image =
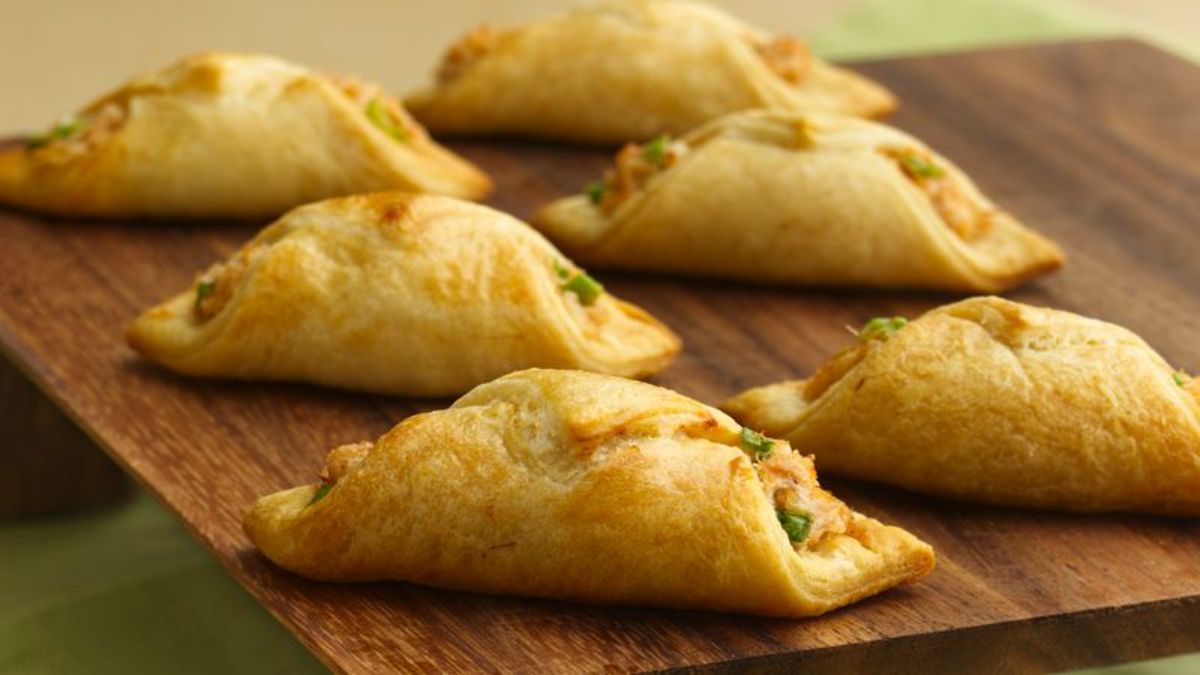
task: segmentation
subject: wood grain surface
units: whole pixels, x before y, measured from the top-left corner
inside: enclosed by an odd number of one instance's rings
[[[1200,648],[1200,522],[1128,516],[1077,516],[969,506],[826,477],[823,482],[853,507],[909,529],[938,548],[939,567],[927,580],[811,621],[779,621],[704,613],[609,608],[445,592],[399,583],[336,585],[310,582],[277,570],[252,550],[240,527],[241,514],[258,495],[313,480],[327,448],[374,437],[411,413],[447,404],[344,394],[311,387],[184,380],[139,361],[122,341],[122,329],[141,309],[188,285],[197,271],[232,251],[260,224],[65,222],[0,210],[0,341],[10,357],[123,465],[154,492],[255,596],[333,669],[352,672],[493,670],[618,672],[679,668],[840,671],[1013,672],[1104,663]],[[1070,258],[1065,271],[1011,295],[1016,299],[1064,308],[1120,323],[1138,332],[1178,367],[1200,371],[1200,162],[1200,70],[1136,42],[1104,42],[1015,49],[864,64],[860,69],[893,87],[904,103],[892,122],[922,137],[963,166],[1000,204],[1062,243]],[[612,291],[648,308],[684,338],[685,352],[656,382],[711,403],[743,388],[808,373],[847,340],[844,328],[880,314],[912,315],[955,298],[936,294],[808,291],[599,273]],[[552,197],[576,190],[605,167],[609,153],[514,143],[464,142],[453,145],[486,167],[500,187],[493,204],[524,217]]]

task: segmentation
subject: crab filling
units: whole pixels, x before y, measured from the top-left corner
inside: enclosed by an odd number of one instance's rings
[[[851,512],[845,504],[819,486],[813,461],[788,448],[787,452],[775,451],[756,463],[765,493],[774,505],[780,523],[796,549],[811,547],[830,537],[846,532],[851,522]]]
[[[31,138],[27,142],[28,148],[47,156],[67,157],[81,155],[108,140],[126,120],[126,111],[115,102],[109,102],[81,116],[65,118],[46,131]]]
[[[947,171],[926,151],[909,148],[905,149],[887,149],[882,152],[893,161],[902,173],[920,189],[929,199],[934,208],[949,228],[965,241],[973,241],[985,235],[990,228],[994,210],[980,204],[969,195],[960,178]]]
[[[372,124],[398,141],[409,140],[417,126],[409,117],[400,104],[392,97],[385,94],[380,87],[354,77],[327,75],[328,80],[361,109],[363,113]]]
[[[202,322],[209,320],[221,312],[230,301],[255,257],[266,248],[263,244],[242,249],[238,254],[226,262],[218,263],[201,275],[194,287],[193,313],[195,318]]]
[[[502,31],[487,25],[482,25],[469,32],[449,48],[438,68],[436,75],[436,79],[439,84],[446,84],[458,78],[494,49],[498,43]]]
[[[909,324],[904,317],[877,317],[868,321],[857,331],[850,327],[846,327],[856,336],[858,344],[843,349],[822,365],[806,383],[803,392],[804,400],[811,403],[817,399],[834,384],[842,379],[848,372],[865,358],[871,351],[889,340]]]
[[[685,142],[663,135],[644,144],[627,144],[617,154],[613,168],[606,171],[604,179],[586,186],[584,192],[591,202],[596,205],[604,215],[609,215],[633,195],[642,190],[653,177],[677,164],[689,150]]]
[[[771,70],[784,80],[794,85],[800,84],[808,75],[812,67],[812,56],[810,51],[804,43],[794,38],[786,36],[779,36],[767,42],[759,42],[754,45],[755,50]]]

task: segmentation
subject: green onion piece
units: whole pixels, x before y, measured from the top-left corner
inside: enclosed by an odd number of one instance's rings
[[[195,303],[195,307],[199,308],[202,303],[215,289],[216,283],[213,281],[199,281],[196,285],[195,294],[196,292]]]
[[[774,446],[774,442],[760,433],[754,431],[748,427],[743,427],[740,435],[742,447],[755,453],[756,460],[762,460],[768,458],[772,453]]]
[[[365,111],[367,116],[374,125],[397,140],[402,141],[406,140],[407,136],[407,132],[395,122],[383,99],[377,97],[370,100],[367,104]]]
[[[562,264],[559,260],[555,260],[553,264],[553,268],[556,276],[560,282],[565,282],[569,280],[571,276],[571,270]]]
[[[663,134],[645,144],[642,150],[642,157],[648,162],[657,166],[662,164],[665,160],[667,151],[671,141],[669,135]]]
[[[69,138],[83,131],[86,126],[85,122],[78,118],[72,117],[63,120],[57,123],[49,130],[31,138],[27,142],[27,147],[33,148],[41,146],[57,140]]]
[[[929,161],[916,154],[908,154],[901,157],[900,160],[907,172],[914,176],[926,178],[939,178],[945,175],[944,169],[931,161]]]
[[[584,272],[580,272],[563,284],[563,289],[573,293],[577,296],[581,304],[588,306],[594,303],[604,291],[603,286],[597,281],[589,275]]]
[[[327,496],[333,486],[332,484],[322,483],[318,488],[311,499],[306,506],[311,506]]]
[[[1176,371],[1172,373],[1172,375],[1174,381],[1177,386],[1183,387],[1185,384],[1184,374],[1180,371]]]
[[[882,341],[886,341],[898,331],[907,325],[907,320],[902,317],[895,317],[889,318],[879,317],[869,320],[858,333],[858,338],[860,342],[865,343],[873,339],[878,339]]]
[[[777,516],[779,521],[784,530],[787,534],[790,541],[798,543],[807,539],[811,530],[812,518],[807,512],[778,511]]]
[[[605,192],[607,188],[605,182],[601,180],[597,180],[589,183],[585,186],[583,191],[593,205],[599,205],[603,198]]]

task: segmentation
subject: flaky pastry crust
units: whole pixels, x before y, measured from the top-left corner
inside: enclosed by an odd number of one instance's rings
[[[880,116],[892,110],[897,102],[887,90],[867,78],[812,56],[801,42],[785,36],[771,36],[711,7],[691,2],[620,0],[606,2],[516,28],[502,29],[484,27],[464,36],[445,56],[435,85],[405,100],[414,115],[436,133],[505,134],[593,143],[615,143],[644,139],[663,131],[679,135],[715,117],[738,110],[765,107],[799,110],[825,110],[865,116]]]
[[[211,52],[189,57],[169,67],[136,78],[84,108],[71,119],[25,145],[0,152],[0,202],[45,212],[81,216],[212,217],[274,217],[290,208],[319,199],[362,192],[397,189],[431,192],[476,199],[490,191],[491,181],[473,165],[434,142],[398,102],[373,84],[352,78],[326,76],[270,56]]]
[[[227,260],[202,273],[192,287],[144,313],[128,328],[128,342],[142,355],[180,373],[199,376],[299,381],[390,394],[432,396],[454,395],[513,370],[535,366],[577,368],[633,377],[647,376],[665,367],[680,349],[679,338],[647,313],[604,292],[582,298],[566,281],[584,274],[527,225],[496,210],[447,197],[392,192],[326,200],[293,210],[260,233]]]
[[[409,418],[374,443],[347,446],[331,451],[322,486],[302,486],[261,498],[243,521],[250,539],[272,561],[303,576],[332,581],[403,580],[445,588],[593,602],[705,609],[793,617],[819,614],[925,575],[935,564],[932,549],[907,532],[854,512],[816,485],[810,462],[777,440],[770,460],[793,465],[789,482],[772,487],[765,466],[739,445],[740,427],[726,415],[673,392],[642,383],[576,371],[531,370],[515,373],[476,388],[447,409]],[[781,490],[798,492],[797,503],[824,511],[804,541],[795,541],[781,528],[772,494]]]
[[[1200,516],[1200,381],[1172,368],[1139,337],[1119,326],[1061,311],[1037,308],[993,297],[980,297],[941,307],[904,326],[886,340],[870,339],[837,355],[808,380],[785,382],[743,392],[721,406],[739,421],[791,441],[801,451],[814,453],[819,469],[936,495],[993,504],[1089,512],[1123,511]]]
[[[531,222],[572,257],[592,267],[630,269],[792,285],[925,288],[965,292],[996,292],[1058,268],[1064,260],[1059,247],[994,206],[962,171],[914,137],[885,125],[845,116],[752,110],[718,119],[669,144],[664,154],[657,151],[664,139],[622,150],[603,183],[589,188],[595,192],[563,198],[546,206]]]

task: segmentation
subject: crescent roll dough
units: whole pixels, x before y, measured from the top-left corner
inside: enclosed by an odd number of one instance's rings
[[[594,143],[618,143],[666,132],[681,134],[706,121],[737,110],[766,107],[796,110],[822,110],[875,117],[895,109],[895,98],[881,86],[861,76],[813,57],[802,43],[787,36],[773,36],[749,26],[716,9],[695,3],[617,0],[512,29],[481,27],[463,37],[445,56],[433,87],[417,93],[405,101],[416,117],[436,132],[471,134],[499,133]]]
[[[1200,382],[1172,368],[1140,338],[1122,327],[1060,311],[1036,308],[992,297],[978,297],[939,308],[904,326],[903,319],[872,320],[857,345],[840,352],[807,380],[782,383],[744,392],[722,406],[744,424],[787,439],[801,451],[815,453],[820,470],[888,483],[920,492],[994,504],[1089,512],[1116,511],[1200,515]]]
[[[188,375],[298,381],[398,395],[433,396],[452,395],[516,369],[537,366],[570,367],[634,377],[647,376],[665,367],[681,347],[677,336],[644,311],[611,296],[524,223],[492,209],[440,196],[382,193],[329,200],[298,208],[268,227],[227,260],[202,273],[193,287],[142,314],[127,331],[132,348],[170,369]]]
[[[138,77],[23,146],[0,152],[0,202],[52,213],[95,216],[209,217],[268,217],[317,199],[376,190],[403,189],[478,199],[490,190],[490,180],[474,166],[434,142],[393,97],[386,96],[378,86],[355,79],[325,76],[269,56],[204,52],[159,71]]]
[[[849,117],[773,111],[750,111],[716,120],[675,142],[663,136],[644,145],[626,145],[603,181],[587,186],[585,194],[561,199],[545,207],[532,222],[570,255],[591,266],[679,273],[782,284],[926,288],[959,291],[1000,291],[1061,266],[1063,258],[1058,247],[996,208],[957,167],[911,136],[885,125]]]
[[[375,442],[340,447],[330,453],[321,484],[298,487],[261,498],[244,519],[245,529],[255,545],[272,561],[303,576],[334,581],[398,580],[484,593],[538,596],[608,604],[656,605],[795,617],[819,614],[924,575],[935,565],[932,549],[909,533],[858,514],[818,486],[811,462],[781,442],[746,433],[724,414],[671,391],[641,383],[576,371],[526,370],[475,388],[448,409],[411,417]]]

